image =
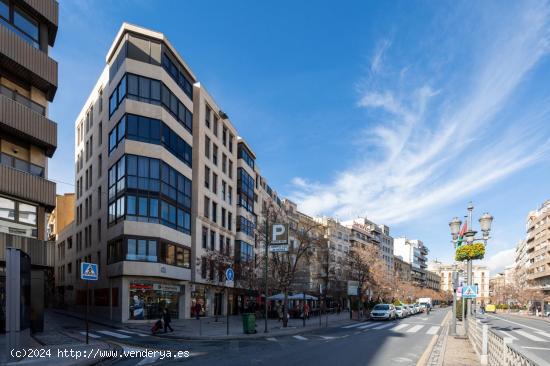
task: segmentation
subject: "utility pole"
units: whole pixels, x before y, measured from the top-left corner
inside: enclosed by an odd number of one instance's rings
[[[268,333],[268,277],[268,263],[269,241],[269,226],[268,219],[269,215],[266,213],[265,224],[265,268],[264,272],[265,298],[264,297],[265,302],[264,327],[264,333]]]

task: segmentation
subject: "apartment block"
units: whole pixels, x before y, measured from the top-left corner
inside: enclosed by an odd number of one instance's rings
[[[423,287],[427,287],[427,276],[426,272],[427,268],[427,258],[428,250],[421,240],[415,240],[404,237],[394,238],[394,255],[399,256],[406,262],[411,264],[412,273],[411,274],[412,281],[417,285]]]
[[[57,123],[48,118],[49,103],[53,102],[58,86],[58,64],[48,53],[55,43],[58,26],[58,3],[54,0],[0,0],[0,294],[6,294],[6,247],[18,248],[30,257],[31,268],[22,275],[30,276],[30,289],[21,294],[21,308],[29,313],[20,315],[26,321],[21,325],[23,330],[41,331],[43,327],[43,309],[47,291],[46,271],[53,267],[54,243],[48,241],[46,226],[48,214],[54,209],[56,202],[56,184],[48,178],[48,159],[52,157],[57,148]],[[5,315],[6,308],[2,305],[0,317],[0,333],[6,332]]]
[[[526,232],[524,252],[525,260],[524,268],[525,272],[525,279],[528,286],[533,289],[540,290],[546,295],[550,295],[550,200],[547,200],[536,210],[529,212],[526,222]]]
[[[76,198],[74,193],[64,193],[66,194],[56,196],[56,204],[55,208],[51,213],[48,218],[47,227],[47,235],[50,240],[55,241],[58,235],[63,229],[74,221],[75,205],[75,200]]]

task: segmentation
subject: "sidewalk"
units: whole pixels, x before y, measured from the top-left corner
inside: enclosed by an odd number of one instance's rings
[[[444,356],[442,365],[447,366],[466,366],[481,365],[479,357],[474,350],[473,347],[468,338],[463,339],[448,335],[447,334],[444,349]],[[462,322],[460,320],[457,324],[457,334],[464,334],[464,330]]]
[[[90,343],[88,344],[70,336],[64,330],[65,327],[71,327],[59,324],[52,313],[45,312],[44,327],[44,331],[40,333],[35,334],[30,338],[32,343],[23,348],[26,350],[32,349],[35,354],[24,357],[18,360],[0,359],[0,365],[7,361],[6,365],[20,366],[27,365],[54,365],[58,366],[71,365],[93,365],[105,359],[99,355],[101,351],[107,351],[121,348],[108,343],[90,339]]]
[[[242,318],[240,315],[233,315],[229,317],[229,336],[227,333],[227,326],[226,317],[219,317],[217,320],[213,317],[200,318],[200,320],[192,319],[173,319],[171,323],[174,332],[163,333],[163,331],[155,334],[160,337],[176,339],[202,339],[206,340],[229,339],[244,339],[259,338],[294,334],[314,331],[323,328],[336,326],[350,321],[349,312],[343,312],[339,314],[329,314],[327,318],[324,314],[321,318],[321,326],[319,321],[319,317],[312,317],[306,321],[306,325],[304,328],[302,319],[289,319],[288,328],[283,328],[282,323],[275,319],[268,319],[267,325],[268,333],[264,333],[265,324],[263,319],[256,319],[256,334],[244,334]],[[107,319],[95,318],[91,322],[105,326],[125,330],[132,330],[147,334],[151,334],[151,327],[156,320],[152,320],[145,323],[124,323],[112,321]],[[59,310],[55,310],[56,313],[80,319],[82,319],[82,314],[73,312]]]

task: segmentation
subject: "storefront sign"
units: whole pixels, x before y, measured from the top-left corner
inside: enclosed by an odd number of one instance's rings
[[[152,284],[136,283],[131,283],[130,285],[130,289],[139,290],[151,290],[153,289],[153,285]]]
[[[180,286],[175,285],[157,284],[153,284],[153,289],[159,291],[176,292],[180,292]]]

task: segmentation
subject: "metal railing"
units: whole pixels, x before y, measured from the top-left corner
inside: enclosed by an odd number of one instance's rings
[[[0,93],[8,98],[13,100],[19,103],[44,116],[46,112],[46,108],[43,106],[35,102],[13,90],[8,88],[4,86],[0,86]]]
[[[34,175],[39,177],[44,178],[44,168],[40,166],[34,164],[15,157],[4,153],[0,153],[0,164]]]

